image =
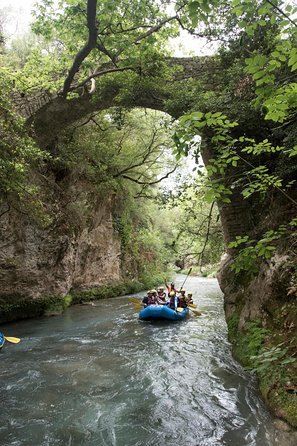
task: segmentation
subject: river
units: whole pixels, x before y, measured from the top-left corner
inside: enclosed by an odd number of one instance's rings
[[[140,321],[127,297],[121,297],[94,302],[93,305],[72,306],[59,316],[21,321],[5,325],[0,328],[8,336],[22,337],[20,344],[6,343],[0,354],[0,385],[1,405],[0,446],[41,446],[45,445],[90,446],[241,446],[254,445],[259,446],[290,445],[283,442],[259,396],[254,378],[232,359],[223,310],[222,295],[215,279],[190,277],[186,284],[202,312],[200,317],[192,315],[181,322],[154,322]],[[178,275],[176,281],[177,287],[182,283],[184,276]]]

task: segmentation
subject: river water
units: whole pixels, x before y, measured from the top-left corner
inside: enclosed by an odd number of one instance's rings
[[[1,405],[0,446],[41,446],[45,445],[106,446],[217,446],[221,445],[244,446],[250,445],[263,446],[284,445],[260,399],[254,379],[232,359],[223,312],[222,295],[215,279],[188,278],[187,289],[193,291],[194,300],[202,311],[202,317],[192,316],[180,322],[154,322],[140,321],[127,297],[120,297],[96,302],[92,305],[82,305],[71,307],[61,316],[22,321],[0,327],[4,334],[23,338],[19,344],[6,343],[0,354],[0,389]],[[178,287],[184,279],[180,274],[175,281]]]

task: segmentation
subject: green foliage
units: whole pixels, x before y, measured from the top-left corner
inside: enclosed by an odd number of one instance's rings
[[[265,340],[271,333],[269,329],[263,327],[261,320],[257,319],[250,321],[246,324],[244,329],[240,330],[238,328],[240,317],[240,309],[238,308],[227,321],[229,338],[234,346],[234,353],[239,360],[246,366],[253,366],[255,359],[262,350]]]
[[[258,271],[258,262],[260,259],[268,260],[272,257],[276,250],[276,244],[275,242],[282,238],[291,236],[292,237],[296,237],[296,232],[294,228],[297,224],[296,218],[293,218],[287,225],[283,224],[279,226],[276,230],[270,230],[266,232],[260,240],[252,240],[247,236],[236,236],[235,240],[229,243],[228,248],[232,249],[241,247],[237,255],[236,254],[231,267],[237,274],[241,271],[246,271],[252,275],[256,274]]]
[[[238,327],[240,319],[240,317],[239,312],[234,312],[227,320],[228,332],[228,336],[231,342],[234,343],[235,343],[238,337]]]
[[[296,362],[296,358],[288,357],[288,353],[289,349],[288,347],[284,347],[284,343],[280,343],[279,345],[273,346],[269,348],[265,348],[255,356],[253,355],[249,357],[253,365],[252,371],[257,373],[261,375],[262,374],[266,374],[271,368],[271,367],[276,365],[281,368],[285,367],[289,364],[292,364]]]
[[[38,185],[29,180],[29,175],[32,169],[42,165],[48,157],[48,153],[40,149],[32,138],[28,134],[28,130],[25,125],[25,121],[16,113],[12,106],[10,99],[10,93],[13,87],[10,70],[0,67],[0,164],[0,200],[8,204],[9,207],[13,207],[18,209],[23,207],[25,212],[30,211],[31,216],[33,216],[41,223],[45,225],[49,223],[50,219],[38,193]]]
[[[248,1],[235,1],[227,5],[231,8],[229,18],[224,23],[224,31],[229,37],[229,50],[221,50],[221,61],[225,64],[221,92],[213,88],[215,95],[209,92],[200,94],[197,110],[180,118],[180,125],[175,137],[177,156],[187,155],[194,150],[197,162],[201,153],[207,160],[206,170],[208,175],[206,200],[210,201],[215,200],[223,207],[233,201],[233,193],[242,195],[243,199],[248,200],[255,210],[259,204],[263,208],[275,192],[294,207],[296,203],[292,189],[295,184],[296,163],[289,160],[296,155],[296,134],[291,129],[296,116],[295,74],[290,68],[295,63],[296,29],[289,23],[284,24],[276,11],[271,6],[260,8]],[[279,245],[295,239],[289,223],[276,229],[257,236],[239,236],[228,247],[235,250],[236,256],[232,267],[237,273],[245,271],[252,276],[257,273],[260,260],[269,260]],[[233,19],[233,29],[241,29],[242,37],[232,36],[230,23]],[[273,128],[272,122],[285,123],[281,126]],[[249,125],[250,117],[255,118]],[[196,3],[197,17],[199,7]]]
[[[151,216],[158,215],[158,210],[155,203],[139,200],[136,205],[133,195],[129,194],[129,189],[131,194],[133,188],[127,188],[126,186],[124,202],[117,207],[114,212],[114,227],[118,231],[121,242],[121,258],[123,271],[128,271],[127,277],[137,277],[141,282],[146,284],[151,283],[151,277],[158,274],[167,269],[167,265],[169,261],[169,253],[165,247],[166,241],[159,222]],[[123,198],[121,193],[118,197],[119,204]]]
[[[185,179],[182,177],[175,182],[175,190],[170,194],[164,193],[162,205],[167,207],[161,211],[161,218],[163,221],[163,226],[167,225],[167,240],[166,247],[167,251],[171,253],[172,260],[177,261],[177,265],[182,268],[184,264],[198,265],[199,267],[211,264],[217,264],[221,256],[223,249],[222,233],[219,219],[218,210],[212,201],[208,203],[209,190],[202,176],[200,179],[191,178],[188,174]]]
[[[257,356],[261,349],[266,337],[271,332],[262,326],[262,322],[259,320],[253,320],[255,321],[250,321],[247,325],[245,332],[245,347],[244,353],[247,358],[251,361],[253,357]]]
[[[174,136],[174,140],[176,144],[176,155],[179,159],[181,155],[188,156],[190,152],[193,152],[195,158],[198,162],[203,143],[201,146],[201,141],[197,139],[200,129],[207,128],[212,132],[211,142],[216,146],[219,152],[217,157],[209,159],[209,163],[206,167],[207,172],[210,179],[207,183],[208,191],[206,198],[207,202],[220,201],[227,203],[231,202],[229,196],[232,192],[228,189],[218,177],[217,174],[224,175],[229,165],[236,167],[239,158],[234,150],[231,150],[225,147],[229,143],[233,145],[233,141],[230,140],[229,130],[237,126],[237,122],[232,122],[224,115],[220,112],[211,113],[194,112],[190,114],[183,116],[179,119],[179,127]]]
[[[72,304],[72,295],[60,296],[50,295],[52,296],[45,296],[37,299],[33,299],[19,298],[15,296],[7,296],[0,299],[0,306],[1,322],[10,322],[18,319],[22,319],[32,317],[38,317],[42,315],[46,312],[60,312],[60,313],[70,305]]]
[[[150,275],[146,282],[141,282],[137,280],[127,280],[119,282],[115,282],[108,285],[101,286],[85,291],[78,291],[72,290],[71,293],[64,296],[58,296],[54,295],[41,297],[37,299],[19,299],[14,296],[0,298],[0,319],[1,323],[8,322],[23,318],[36,317],[46,314],[57,313],[61,313],[71,305],[77,304],[94,300],[109,298],[136,293],[148,288],[155,287],[163,281],[162,275]]]
[[[231,14],[236,15],[236,24],[242,34],[242,42],[246,41],[254,43],[258,41],[258,45],[250,50],[245,60],[246,66],[246,72],[254,79],[256,96],[253,103],[265,112],[265,119],[277,122],[283,122],[296,114],[296,79],[293,75],[297,68],[296,35],[296,24],[293,19],[297,9],[291,5],[280,2],[274,6],[269,2],[264,2],[259,8],[257,3],[246,0],[234,0],[231,4]],[[263,45],[265,33],[269,38],[268,46]],[[260,35],[262,39],[262,45],[259,40]]]
[[[177,35],[177,23],[170,19],[166,6],[155,1],[143,2],[136,0],[117,0],[111,4],[109,0],[105,0],[97,3],[97,18],[96,25],[98,34],[97,43],[86,59],[82,61],[78,74],[75,80],[76,85],[87,79],[92,71],[97,73],[111,68],[122,70],[133,70],[142,76],[156,75],[164,65],[160,61],[159,54],[166,54],[165,43],[169,37]],[[74,2],[71,0],[54,2],[50,0],[38,1],[34,13],[35,19],[32,25],[33,32],[42,37],[43,48],[34,48],[23,69],[17,76],[18,87],[27,91],[36,87],[49,89],[51,91],[60,90],[64,80],[79,50],[83,48],[88,39],[88,29],[86,25],[87,7],[87,2],[80,0]],[[167,26],[161,26],[167,22]]]
[[[115,231],[119,234],[121,242],[121,250],[123,256],[128,245],[131,240],[132,232],[132,227],[131,220],[128,218],[127,213],[121,213],[121,215],[114,216],[113,220],[113,224]]]
[[[65,139],[59,146],[59,153],[55,161],[57,166],[75,169],[79,175],[84,176],[95,185],[102,188],[105,183],[109,189],[116,189],[123,181],[135,183],[138,189],[150,187],[149,185],[155,181],[157,176],[161,176],[174,167],[174,158],[169,155],[168,147],[170,147],[170,129],[166,130],[166,118],[162,114],[155,112],[147,112],[137,109],[133,111],[128,111],[122,108],[115,108],[106,113],[99,114],[86,123],[82,123],[65,134]]]
[[[162,277],[159,275],[151,275],[147,281],[131,280],[127,279],[120,282],[116,282],[106,285],[95,287],[89,290],[83,291],[78,291],[74,290],[71,292],[72,300],[72,304],[78,304],[84,302],[121,296],[132,294],[142,291],[153,286],[157,286],[157,284],[162,283]]]
[[[176,145],[176,156],[180,157],[181,153],[187,157],[191,150],[194,151],[195,158],[198,159],[201,151],[203,151],[203,141],[197,140],[197,132],[204,128],[211,131],[211,141],[212,145],[216,150],[216,158],[209,158],[206,168],[209,179],[208,183],[209,191],[206,199],[210,202],[215,200],[225,203],[230,203],[231,190],[224,183],[229,171],[231,167],[237,167],[239,163],[243,161],[245,165],[241,177],[233,182],[233,187],[244,184],[241,192],[244,198],[248,198],[253,194],[258,193],[264,197],[271,188],[277,188],[280,190],[284,190],[294,185],[295,179],[285,184],[282,179],[277,175],[269,173],[269,167],[262,165],[255,167],[244,155],[250,155],[253,161],[255,156],[259,157],[264,154],[284,151],[284,147],[279,146],[275,146],[266,138],[262,141],[257,142],[255,139],[242,136],[238,138],[232,138],[230,130],[239,124],[236,122],[232,122],[224,115],[220,112],[212,113],[193,112],[180,118],[179,123],[179,129],[175,132],[174,138]],[[294,148],[288,152],[290,157],[294,155]]]
[[[171,130],[170,121],[163,114],[156,112],[142,111],[138,109],[131,111],[121,108],[114,108],[107,113],[94,116],[90,121],[67,132],[58,148],[57,153],[51,164],[56,172],[65,169],[74,173],[76,177],[88,182],[89,191],[95,190],[97,195],[105,201],[107,197],[113,196],[113,226],[121,241],[121,252],[122,270],[127,272],[132,277],[140,277],[166,269],[169,255],[164,248],[163,235],[159,225],[159,219],[152,217],[159,212],[154,201],[158,193],[158,187],[160,180],[175,168],[175,159],[170,153],[170,147],[172,143],[170,139]],[[81,218],[87,223],[90,212],[87,195],[86,202],[82,204]],[[78,207],[75,201],[73,220],[78,223]]]
[[[8,48],[6,48],[2,57],[3,65],[7,66],[14,70],[18,70],[24,66],[30,57],[31,53],[39,48],[45,49],[46,45],[41,41],[32,32],[28,32],[20,36],[15,37],[11,42]],[[36,65],[36,70],[39,70],[39,66]],[[15,71],[13,74],[15,75]]]
[[[256,357],[261,350],[263,346],[265,340],[270,333],[270,331],[262,326],[261,320],[257,319],[248,322],[246,325],[244,330],[238,330],[239,320],[239,311],[234,313],[227,321],[228,329],[228,334],[231,341],[234,345],[234,352],[237,358],[246,365],[250,366],[252,363],[250,359]]]

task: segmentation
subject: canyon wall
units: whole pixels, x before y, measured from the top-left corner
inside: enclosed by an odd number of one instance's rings
[[[0,295],[2,299],[33,298],[51,295],[64,295],[72,288],[77,289],[88,288],[120,280],[121,276],[120,260],[121,248],[120,238],[113,228],[112,213],[113,200],[111,196],[104,198],[91,191],[86,192],[86,185],[82,182],[74,184],[68,181],[63,184],[64,191],[60,201],[55,199],[56,215],[53,221],[44,228],[29,216],[10,206],[9,211],[4,205],[0,212],[2,216],[0,220]],[[71,201],[65,204],[65,195],[74,197]]]

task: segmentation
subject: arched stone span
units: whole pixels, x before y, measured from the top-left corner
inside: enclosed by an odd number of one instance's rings
[[[176,91],[187,87],[186,80],[190,79],[203,80],[204,87],[219,88],[218,73],[221,69],[216,58],[212,57],[191,57],[187,58],[168,58],[168,65],[177,68],[170,81],[164,81],[161,76],[156,78],[151,90],[138,88],[130,94],[129,103],[124,100],[119,100],[118,96],[122,84],[111,81],[100,95],[92,95],[85,93],[75,99],[68,100],[60,95],[43,92],[36,92],[27,97],[15,97],[15,102],[20,112],[34,129],[34,133],[41,146],[46,147],[64,130],[72,124],[95,112],[105,110],[114,106],[144,107],[167,112],[176,117],[188,111],[177,108],[173,112],[166,107],[166,102],[174,97]],[[249,211],[250,206],[242,197],[239,191],[234,191],[231,197],[231,203],[219,203],[221,218],[226,246],[238,235],[247,234],[251,228],[252,219]],[[208,159],[214,156],[210,142],[203,154],[204,163],[208,164]],[[166,88],[171,82],[171,89]]]
[[[176,69],[171,80],[162,80],[162,73],[154,78],[152,90],[141,88],[141,83],[144,78],[139,77],[139,84],[135,83],[138,88],[131,92],[129,102],[118,98],[121,87],[121,81],[112,81],[99,94],[91,95],[85,92],[75,99],[66,99],[56,93],[52,94],[45,91],[34,91],[25,96],[14,94],[14,102],[19,113],[33,126],[35,135],[42,146],[48,145],[62,131],[70,125],[94,112],[105,110],[114,106],[144,107],[169,112],[166,108],[166,100],[174,98],[175,91],[181,89],[185,81],[189,79],[202,79],[206,85],[212,86],[217,83],[216,74],[219,69],[217,60],[212,57],[190,57],[188,58],[167,58],[168,65]],[[186,110],[176,110],[173,117],[177,117]],[[170,83],[172,88],[167,88]],[[105,75],[108,79],[109,74]]]

